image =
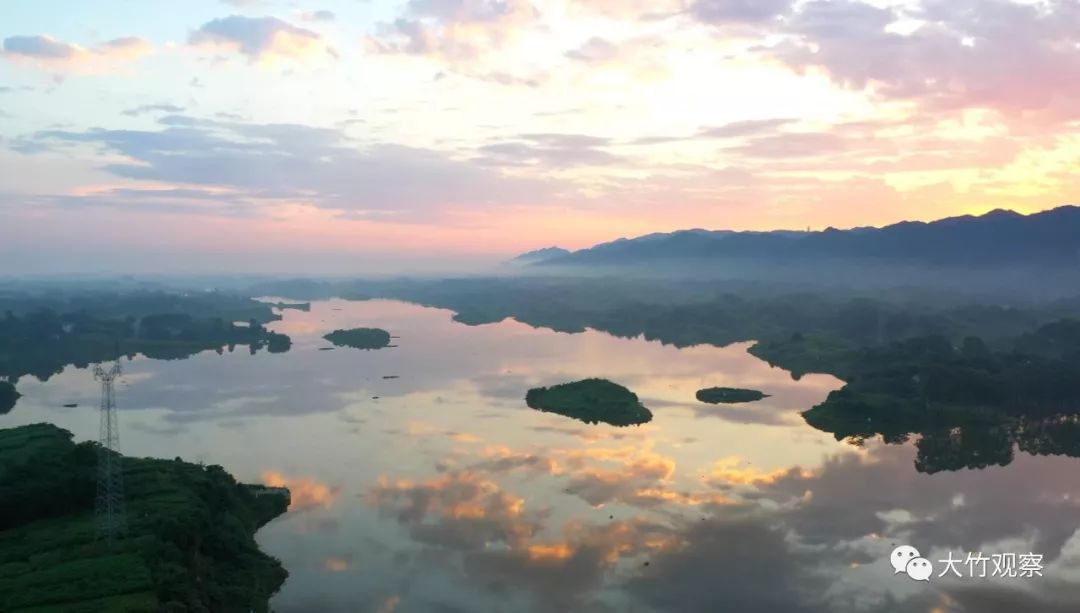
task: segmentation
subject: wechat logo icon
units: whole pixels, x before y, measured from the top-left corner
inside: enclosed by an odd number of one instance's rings
[[[896,575],[903,573],[913,580],[928,582],[933,573],[933,568],[930,561],[922,557],[918,550],[911,546],[903,545],[895,548],[890,556],[890,561]]]

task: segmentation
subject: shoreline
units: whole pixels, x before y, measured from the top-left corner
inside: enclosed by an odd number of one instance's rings
[[[0,609],[6,611],[183,611],[190,610],[237,611],[269,611],[269,601],[289,576],[280,561],[260,551],[254,537],[259,529],[286,512],[291,498],[287,489],[239,483],[220,466],[205,466],[179,460],[122,457],[128,529],[109,546],[98,534],[94,508],[98,444],[91,442],[74,443],[70,432],[52,424],[41,423],[0,430]]]

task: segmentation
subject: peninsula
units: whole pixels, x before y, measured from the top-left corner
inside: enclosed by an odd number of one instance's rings
[[[73,443],[71,433],[51,424],[36,424],[0,431],[0,611],[99,611],[218,611],[227,612],[268,611],[268,601],[288,576],[279,561],[259,551],[252,536],[261,526],[285,512],[289,504],[288,489],[241,485],[219,466],[204,466],[176,460],[123,458],[128,531],[110,545],[97,534],[94,511],[98,446],[92,442]]]

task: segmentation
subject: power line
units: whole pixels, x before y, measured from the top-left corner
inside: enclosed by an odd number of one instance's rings
[[[101,396],[97,487],[95,511],[99,538],[104,538],[110,547],[115,539],[126,532],[126,516],[122,464],[122,457],[119,452],[119,432],[115,398],[114,384],[122,369],[118,359],[107,371],[101,364],[94,367],[95,379],[101,381]]]

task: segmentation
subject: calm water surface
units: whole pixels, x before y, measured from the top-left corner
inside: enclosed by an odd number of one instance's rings
[[[472,327],[452,322],[450,312],[391,301],[322,301],[307,312],[289,310],[270,328],[293,336],[294,348],[285,354],[212,353],[172,362],[135,359],[126,366],[120,389],[121,446],[128,455],[175,457],[222,465],[239,479],[289,485],[294,506],[257,535],[264,550],[280,558],[292,575],[272,604],[279,611],[912,611],[1080,611],[1080,464],[1071,458],[1018,455],[1009,467],[922,475],[914,470],[914,447],[870,442],[858,448],[808,427],[798,414],[843,384],[830,376],[791,377],[746,353],[749,344],[681,349],[592,331],[574,335],[534,329],[515,321]],[[606,377],[635,391],[656,416],[650,424],[630,428],[592,426],[524,406],[526,390],[588,377]],[[933,561],[953,552],[1037,552],[1045,556],[1043,579],[934,579],[929,585],[894,576],[887,557],[895,545],[911,543]],[[78,439],[97,438],[97,387],[88,371],[70,368],[45,383],[21,381],[24,397],[0,427],[48,420],[73,431]],[[359,325],[388,329],[398,347],[369,352],[342,348],[324,352],[323,333]],[[699,404],[693,394],[708,386],[749,387],[772,395],[761,402],[734,408]]]

